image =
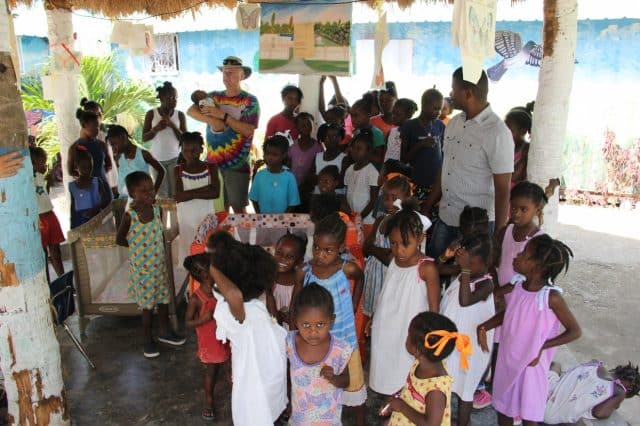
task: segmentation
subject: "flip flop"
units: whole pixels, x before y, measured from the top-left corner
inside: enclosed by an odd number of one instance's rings
[[[215,417],[213,409],[204,409],[202,412],[201,416],[203,420],[208,421],[214,421],[215,419]]]

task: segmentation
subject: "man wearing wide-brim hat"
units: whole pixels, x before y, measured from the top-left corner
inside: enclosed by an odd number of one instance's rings
[[[243,65],[242,59],[234,56],[228,56],[218,68],[222,72],[225,90],[208,93],[215,106],[204,106],[192,105],[187,112],[192,118],[208,124],[206,133],[207,147],[207,161],[216,164],[220,168],[224,183],[225,208],[232,207],[235,213],[244,213],[248,202],[248,194],[250,175],[249,154],[251,149],[253,134],[258,125],[259,117],[259,104],[256,97],[243,90],[240,86],[240,82],[250,76],[252,72],[251,68]]]

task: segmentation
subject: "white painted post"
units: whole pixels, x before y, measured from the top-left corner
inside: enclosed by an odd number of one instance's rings
[[[539,84],[533,117],[532,136],[528,161],[528,179],[546,188],[550,180],[560,178],[562,171],[562,157],[574,69],[577,34],[577,0],[544,0],[543,46],[544,54],[539,73]],[[556,189],[544,211],[544,228],[552,234],[558,219],[559,189]]]
[[[40,238],[38,213],[32,169],[27,146],[27,128],[11,55],[6,46],[10,45],[9,40],[0,40],[0,100],[0,155],[19,149],[25,158],[24,167],[19,170],[17,175],[0,179],[0,367],[4,376],[8,402],[9,424],[29,425],[69,425],[69,421],[62,377],[59,345],[54,332],[52,315],[49,303],[49,289],[46,278],[44,256]],[[6,0],[0,0],[0,28],[10,28]]]
[[[74,36],[71,7],[63,8],[66,2],[55,1],[57,2],[46,1],[45,5],[48,25],[48,36],[52,58],[52,67],[51,74],[55,82],[54,112],[57,124],[63,173],[63,187],[67,188],[71,178],[67,170],[68,149],[79,137],[80,126],[75,114],[79,104],[79,92],[78,88],[79,72],[79,67],[72,67],[74,61],[67,49],[72,52],[74,48]],[[65,189],[65,204],[62,211],[68,211],[70,207],[69,193]]]
[[[314,117],[316,124],[319,122],[320,116],[318,107],[319,91],[319,86],[320,76],[312,75],[299,75],[299,87],[302,91],[304,96],[300,107],[300,111],[308,112]]]

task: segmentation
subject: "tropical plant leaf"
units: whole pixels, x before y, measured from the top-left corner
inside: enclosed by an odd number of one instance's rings
[[[103,120],[106,124],[119,122],[121,118],[124,125],[132,133],[143,124],[145,112],[158,104],[155,89],[152,85],[146,82],[128,78],[125,73],[125,69],[117,55],[112,54],[105,57],[85,56],[81,59],[81,73],[78,84],[80,98],[84,97],[99,103],[103,109]],[[24,77],[21,85],[23,106],[26,111],[37,109],[53,111],[53,102],[44,98],[40,75],[45,75],[49,68],[46,64],[39,72],[33,75]],[[57,122],[54,116],[40,123],[37,144],[46,149],[50,163],[59,151],[59,143],[57,133]]]

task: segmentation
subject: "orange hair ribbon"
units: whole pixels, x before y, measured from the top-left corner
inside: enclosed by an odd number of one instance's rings
[[[467,358],[472,355],[473,351],[470,339],[467,335],[455,332],[451,332],[444,330],[436,330],[426,334],[425,339],[425,348],[430,349],[434,349],[434,355],[439,356],[451,339],[455,339],[455,346],[460,354],[460,365],[463,370],[468,370],[469,366]],[[438,336],[439,338],[435,343],[430,344],[428,339],[432,336]]]

